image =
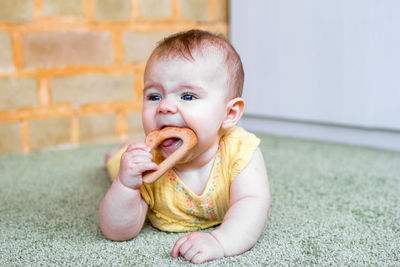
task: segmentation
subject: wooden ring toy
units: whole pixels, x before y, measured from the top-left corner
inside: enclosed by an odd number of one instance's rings
[[[172,127],[166,127],[161,130],[155,130],[150,132],[147,136],[145,141],[148,146],[153,150],[157,148],[164,140],[171,138],[177,138],[182,140],[182,145],[173,153],[163,161],[159,165],[158,170],[145,172],[143,175],[143,182],[148,183],[153,183],[165,173],[172,167],[176,165],[176,163],[184,157],[188,151],[194,147],[198,142],[196,134],[190,129],[186,128]]]

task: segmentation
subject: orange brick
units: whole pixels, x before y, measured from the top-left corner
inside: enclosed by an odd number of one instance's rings
[[[172,16],[172,9],[171,0],[140,0],[140,15],[144,17],[147,17],[160,19],[170,17]]]
[[[162,32],[146,33],[128,32],[123,33],[124,53],[124,62],[126,63],[141,64],[145,63],[158,42],[163,38],[171,34],[173,32]]]
[[[174,31],[187,29],[199,23],[201,28],[228,33],[228,0],[33,0],[0,0],[0,81],[0,136],[0,153],[27,152],[67,144],[117,142],[126,137],[144,137],[141,121],[139,98],[142,92],[142,68],[157,42]]]
[[[34,8],[33,3],[35,1],[29,0],[0,0],[0,22],[22,23],[31,22],[33,19]]]
[[[83,104],[101,102],[108,102],[120,100],[134,100],[134,77],[133,75],[91,74],[85,74],[87,75],[68,76],[51,79],[51,85],[50,85],[52,92],[53,103],[63,103],[68,102],[75,106],[79,106]]]
[[[12,47],[10,35],[5,33],[0,33],[0,71],[3,71],[14,70],[12,54],[13,55],[12,51]]]
[[[22,107],[33,107],[38,106],[37,85],[36,81],[34,79],[26,78],[22,79],[10,78],[0,78],[0,110],[5,109],[9,110],[13,110]]]
[[[0,154],[4,154],[11,153],[21,152],[21,133],[20,123],[8,122],[0,122]]]
[[[200,22],[206,22],[211,20],[209,12],[209,0],[182,0],[180,1],[181,5],[181,17],[187,19]]]
[[[144,135],[144,132],[142,124],[141,112],[127,112],[127,116],[126,114],[128,125],[128,131],[130,135]]]
[[[130,18],[131,16],[131,0],[94,0],[94,4],[95,18],[99,20],[126,20]]]
[[[32,151],[39,150],[45,148],[49,148],[61,145],[70,144],[71,142],[70,132],[71,118],[50,118],[48,119],[37,119],[29,121],[30,127],[30,143]]]
[[[115,128],[116,118],[115,114],[98,114],[94,115],[90,115],[79,117],[79,133],[80,143],[87,144],[87,143],[104,142],[110,143],[111,142],[116,142],[118,141]]]
[[[45,16],[59,16],[57,15],[65,16],[70,16],[83,15],[84,11],[83,8],[83,4],[82,0],[67,0],[69,1],[61,0],[43,0],[42,13]]]
[[[228,21],[229,15],[229,5],[228,0],[215,0],[216,2],[216,19],[219,21],[224,21],[222,22]]]
[[[40,67],[44,68],[51,67],[63,67],[71,65],[88,65],[92,66],[97,65],[109,65],[113,63],[113,51],[111,38],[111,34],[107,32],[50,32],[46,33],[38,33],[26,34],[23,47],[26,65],[28,67]]]

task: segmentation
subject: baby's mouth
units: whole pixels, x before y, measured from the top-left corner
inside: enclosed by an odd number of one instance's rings
[[[161,143],[161,145],[162,147],[167,148],[171,147],[178,144],[181,140],[182,139],[174,138],[169,138],[165,140]]]
[[[173,154],[173,153],[179,149],[182,144],[182,140],[175,138],[169,138],[162,142],[159,147],[161,153],[164,158],[166,158]]]
[[[178,149],[182,144],[183,142],[181,139],[177,138],[167,138],[169,139],[165,139],[160,145],[160,148],[164,151],[168,153],[172,153]],[[176,127],[180,128],[182,127],[169,125],[165,125],[161,127],[161,130],[167,127]]]

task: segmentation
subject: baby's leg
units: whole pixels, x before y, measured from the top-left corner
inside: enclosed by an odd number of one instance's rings
[[[116,147],[107,152],[104,156],[104,161],[106,167],[107,165],[107,164],[110,158],[114,156],[121,148],[122,147]]]
[[[115,180],[118,174],[119,170],[121,157],[124,152],[125,152],[126,148],[126,146],[121,146],[112,149],[105,154],[104,157],[105,167],[108,172],[111,181]]]
[[[105,166],[109,174],[111,180],[113,181],[117,176],[119,170],[120,164],[120,160],[122,155],[125,151],[128,145],[133,142],[131,139],[130,141],[126,142],[118,147],[116,147],[108,151],[104,156],[104,160]]]

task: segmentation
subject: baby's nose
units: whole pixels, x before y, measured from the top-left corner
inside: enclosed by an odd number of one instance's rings
[[[178,110],[177,105],[171,101],[165,98],[160,103],[158,108],[160,113],[176,113]]]

